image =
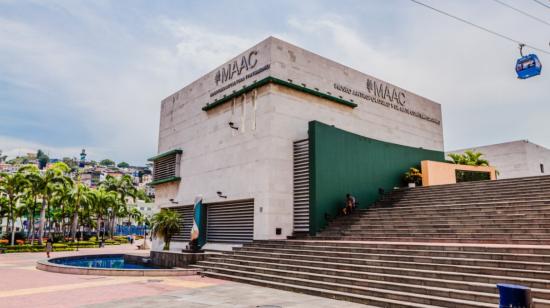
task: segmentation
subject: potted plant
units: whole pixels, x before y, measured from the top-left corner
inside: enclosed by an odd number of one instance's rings
[[[417,169],[411,167],[408,171],[403,174],[403,180],[407,183],[410,188],[416,187],[417,184],[420,185],[422,180],[422,176],[421,172]]]

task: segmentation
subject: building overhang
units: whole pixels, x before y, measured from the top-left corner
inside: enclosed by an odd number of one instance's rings
[[[359,106],[351,100],[346,100],[340,97],[318,91],[318,90],[309,88],[303,84],[298,85],[291,82],[282,80],[274,77],[270,76],[255,82],[248,86],[243,87],[243,88],[228,95],[211,103],[207,103],[202,109],[204,111],[208,111],[213,109],[241,95],[251,91],[257,88],[265,85],[271,83],[283,86],[328,100],[349,107],[354,108]]]
[[[161,153],[153,157],[149,158],[148,157],[148,161],[155,161],[162,158],[172,155],[177,154],[182,154],[182,149],[174,149],[163,153]]]
[[[150,186],[155,186],[161,184],[162,184],[179,181],[181,180],[181,177],[173,176],[175,177],[172,177],[156,180],[149,183],[147,184]]]

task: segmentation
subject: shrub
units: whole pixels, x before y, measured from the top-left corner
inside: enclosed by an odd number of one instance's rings
[[[422,180],[422,175],[420,171],[418,169],[414,168],[411,167],[408,171],[403,174],[403,181],[407,183],[410,183],[421,184]]]
[[[79,231],[77,231],[76,236],[79,240],[81,238],[86,241],[90,240],[90,239],[93,235],[93,233],[88,231],[83,232]]]
[[[0,245],[5,245],[9,244],[9,240],[0,239]]]
[[[77,242],[69,242],[68,245],[71,246],[81,246],[94,245],[98,245],[97,242],[93,241],[79,241]]]
[[[31,252],[41,252],[45,251],[45,245],[31,245],[33,246],[26,244],[25,245],[13,246],[7,246],[6,249],[6,253],[12,253]],[[53,244],[53,251],[72,251],[73,249],[68,247],[64,244]]]
[[[14,236],[15,240],[24,240],[26,237],[25,233],[21,231],[17,232],[15,232]],[[6,232],[5,234],[4,232],[3,238],[4,240],[8,240],[8,243],[11,239],[11,232]]]
[[[52,236],[54,242],[63,242],[65,240],[63,234],[61,233],[53,233]]]

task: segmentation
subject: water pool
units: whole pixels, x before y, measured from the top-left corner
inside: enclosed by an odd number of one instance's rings
[[[42,260],[37,261],[37,269],[51,272],[67,274],[86,275],[115,276],[184,276],[197,274],[197,268],[168,268],[158,267],[150,264],[150,255],[110,254],[98,255],[69,256]]]
[[[124,259],[124,255],[95,255],[91,256],[85,256],[62,258],[51,259],[50,262],[53,263],[68,266],[91,268],[114,269],[126,269],[147,270],[160,269],[160,267],[156,267],[148,264],[131,263]]]

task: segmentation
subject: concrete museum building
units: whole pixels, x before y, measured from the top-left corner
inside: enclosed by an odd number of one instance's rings
[[[484,157],[499,171],[499,179],[503,179],[525,177],[545,175],[550,172],[550,150],[540,145],[531,142],[527,140],[519,140],[508,142],[450,151],[449,153],[462,153],[467,150],[483,153]]]
[[[401,175],[412,166],[419,166],[421,160],[444,161],[441,106],[437,103],[273,37],[269,37],[162,101],[161,110],[158,155],[150,159],[154,164],[154,184],[157,203],[164,208],[170,207],[182,214],[182,230],[172,241],[171,250],[180,250],[188,243],[192,220],[192,205],[196,196],[202,195],[206,210],[205,226],[208,245],[227,244],[231,245],[262,239],[284,239],[296,233],[317,233],[343,207],[347,193],[353,194],[362,208],[376,200],[380,192],[401,185]],[[157,241],[152,249],[162,249]]]

